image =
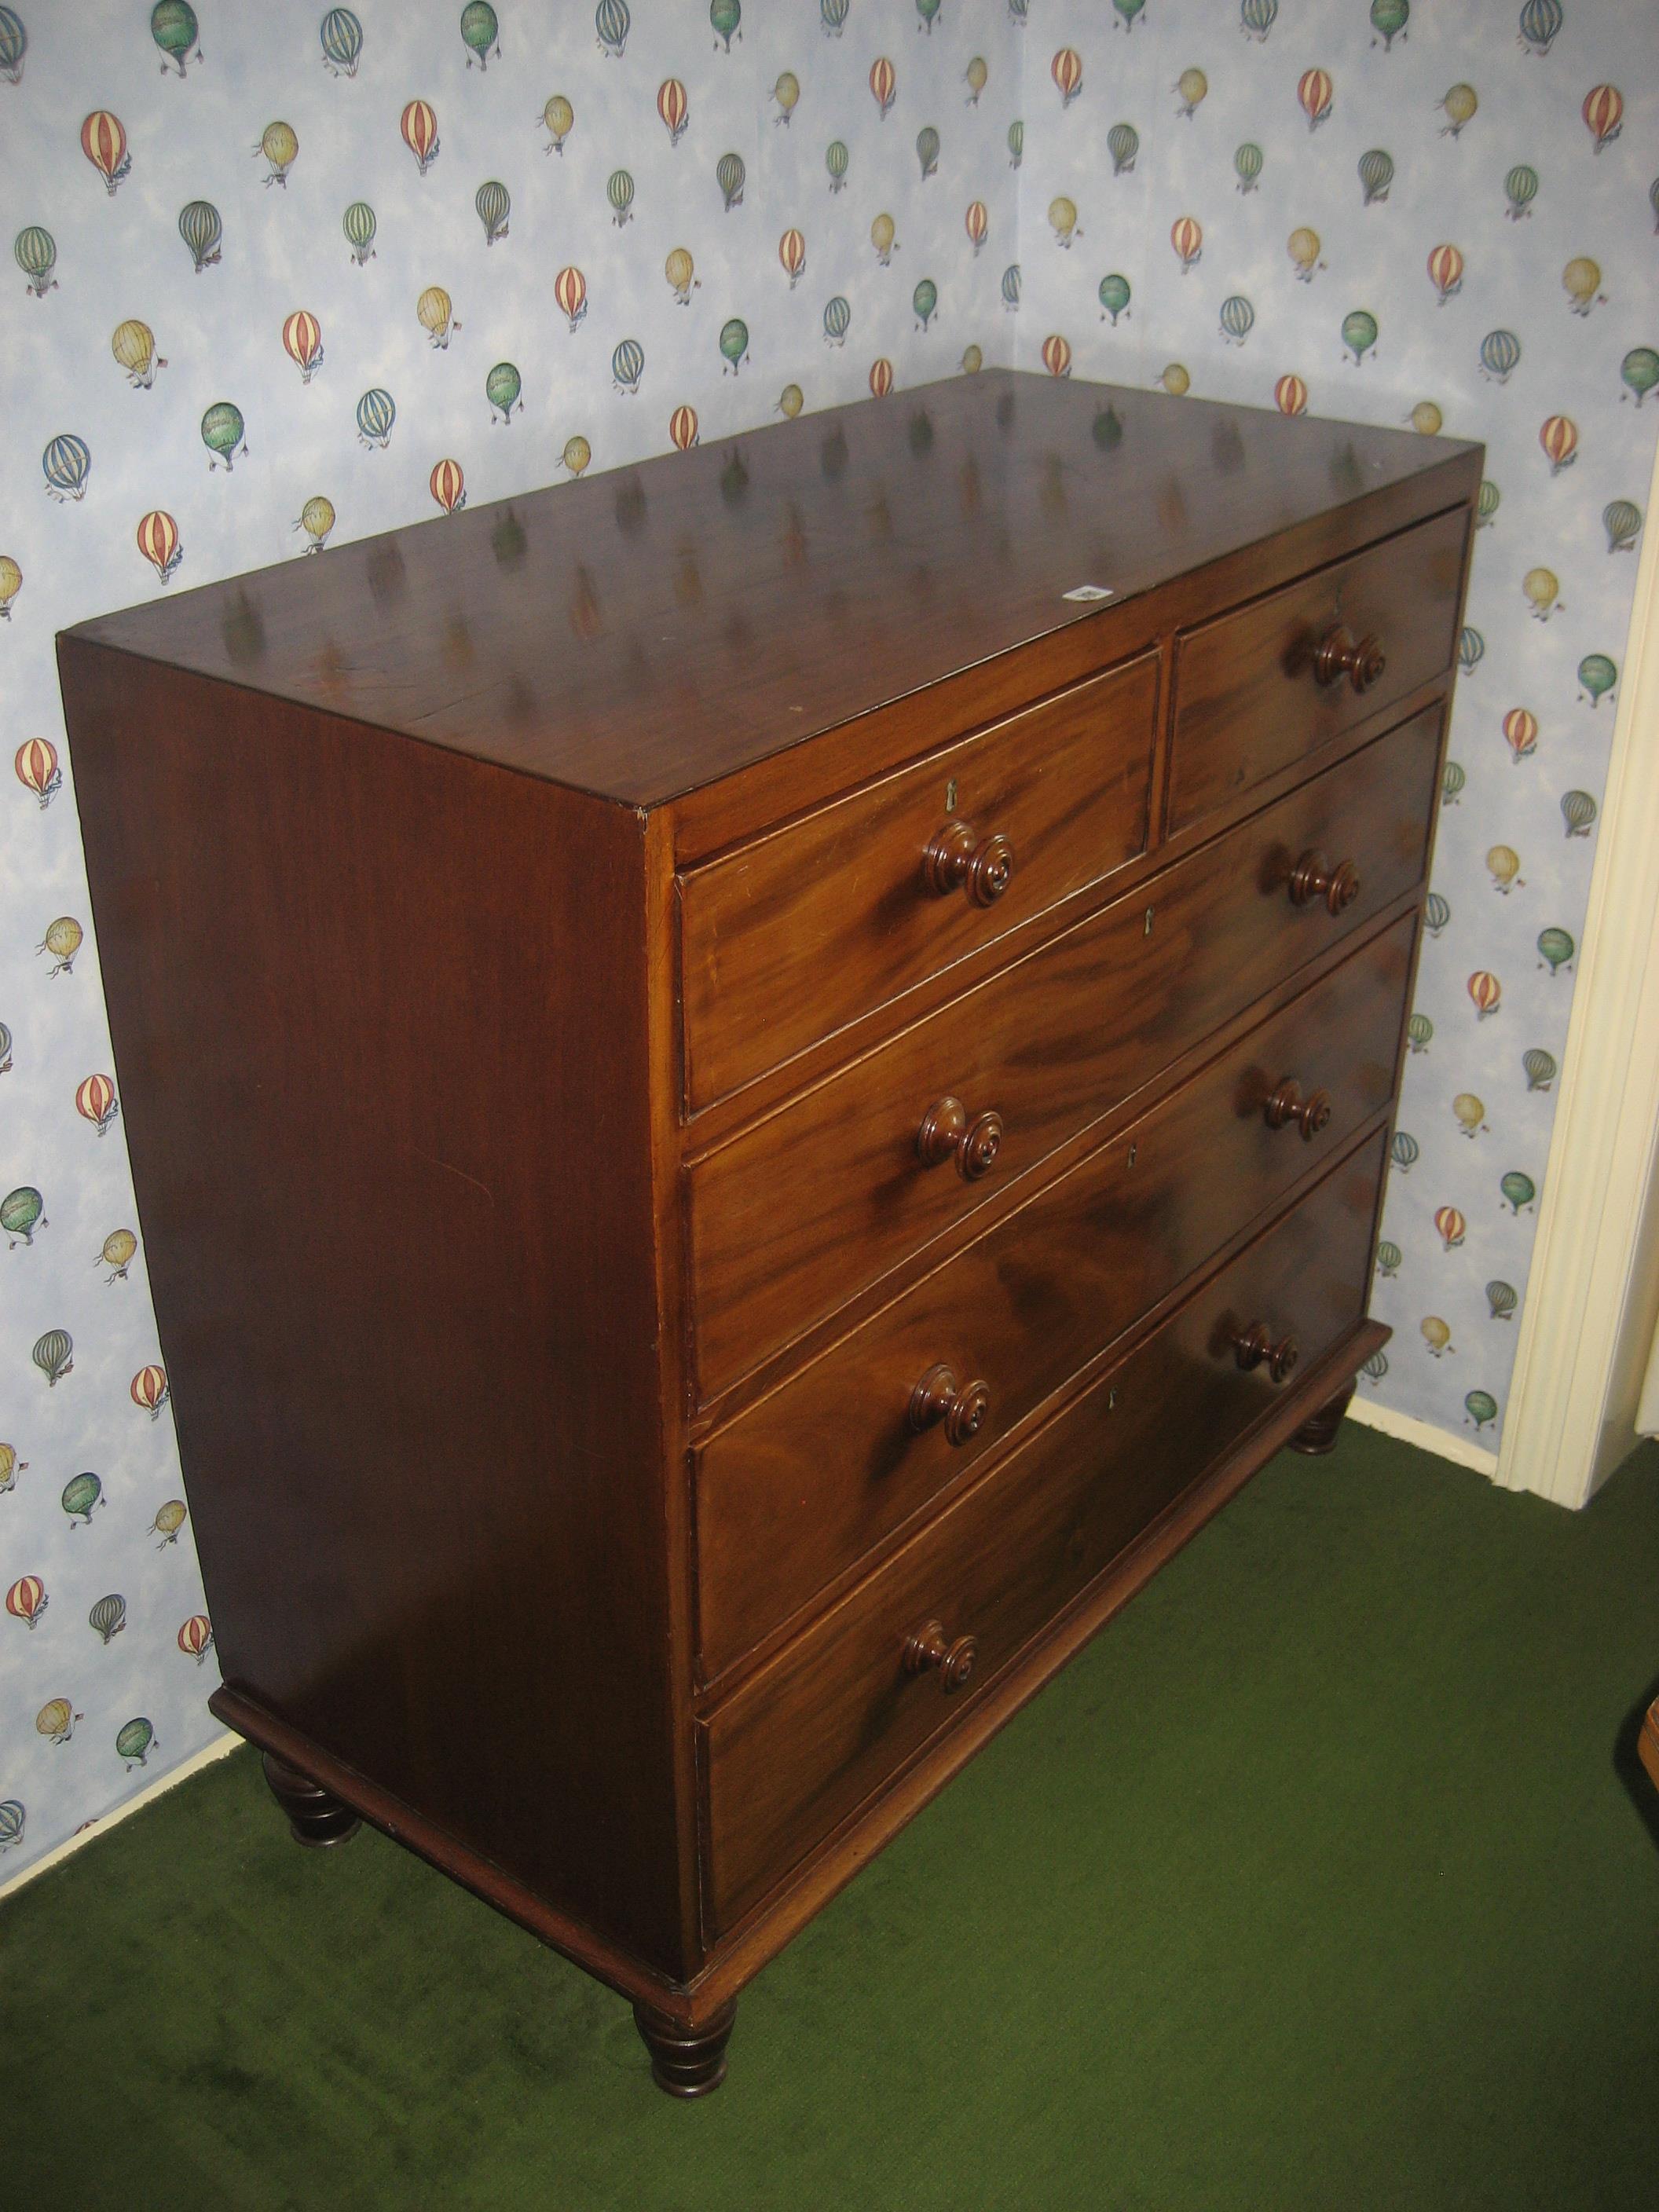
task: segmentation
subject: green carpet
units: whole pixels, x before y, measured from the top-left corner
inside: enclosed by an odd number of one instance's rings
[[[1659,1678],[1659,1447],[1644,1447],[1586,1514],[1572,1516],[1348,1425],[1333,1458],[1277,1460],[750,1990],[740,2008],[727,2086],[702,2106],[677,2106],[652,2088],[626,2006],[375,1834],[328,1854],[295,1850],[246,1752],[197,1778],[0,1905],[0,2199],[29,2208],[551,2208],[553,2212],[809,2212],[843,2203],[909,2212],[1250,2208],[1649,2208],[1659,2200],[1659,1818],[1631,1757],[1634,1716]]]

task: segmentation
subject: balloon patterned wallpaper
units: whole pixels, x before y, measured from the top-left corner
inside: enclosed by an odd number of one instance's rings
[[[0,1882],[210,1741],[215,1662],[125,1153],[52,659],[53,633],[92,614],[492,499],[824,406],[1001,363],[1486,438],[1491,458],[1377,1303],[1399,1333],[1367,1386],[1389,1403],[1490,1442],[1500,1423],[1573,980],[1658,406],[1654,100],[1644,0],[511,0],[254,9],[217,0],[20,0],[0,7],[0,161],[15,228],[4,325],[10,434],[0,466],[0,666],[8,726],[0,899]]]
[[[13,257],[3,301],[9,435],[0,466],[0,678],[6,705],[0,933],[0,1882],[218,1734],[204,1702],[216,1679],[210,1610],[197,1571],[105,1018],[54,666],[53,633],[93,614],[428,517],[775,420],[1012,356],[1000,271],[1017,258],[1016,180],[1006,137],[1018,112],[1020,33],[1005,6],[928,0],[506,0],[254,9],[224,0],[22,0],[0,8],[0,146]]]

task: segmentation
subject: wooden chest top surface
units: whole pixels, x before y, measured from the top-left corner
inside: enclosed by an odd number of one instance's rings
[[[639,806],[654,806],[1098,611],[1063,594],[1082,585],[1109,587],[1110,607],[1393,485],[1422,478],[1477,449],[1454,441],[996,370],[833,410],[447,516],[95,619],[75,635]]]

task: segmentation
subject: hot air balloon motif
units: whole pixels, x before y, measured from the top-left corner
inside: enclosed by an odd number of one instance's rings
[[[1242,194],[1248,194],[1258,189],[1258,182],[1264,163],[1263,149],[1253,142],[1244,142],[1235,150],[1234,167],[1238,181],[1236,189]]]
[[[0,555],[0,620],[11,620],[11,603],[21,589],[22,582],[22,572],[15,559],[8,555]]]
[[[630,14],[625,0],[599,0],[595,15],[595,26],[601,52],[619,58],[623,56],[630,26]]]
[[[492,49],[500,58],[499,28],[495,9],[484,0],[469,0],[462,10],[459,21],[460,35],[468,50],[467,67],[470,70],[475,62],[482,73],[487,67],[487,58]]]
[[[1497,1419],[1498,1409],[1497,1401],[1486,1392],[1477,1389],[1468,1393],[1464,1401],[1468,1419],[1474,1421],[1477,1431]]]
[[[1042,349],[1042,358],[1045,368],[1053,377],[1062,378],[1069,376],[1072,362],[1072,349],[1064,337],[1055,333],[1045,338]]]
[[[1402,1175],[1407,1173],[1419,1158],[1419,1146],[1414,1137],[1407,1132],[1397,1131],[1391,1142],[1391,1158],[1394,1165]]]
[[[1017,312],[1019,305],[1022,289],[1022,275],[1020,264],[1013,264],[1005,270],[1000,283],[1000,295],[1006,308],[1011,312]]]
[[[1492,1280],[1485,1285],[1485,1293],[1488,1301],[1490,1317],[1495,1320],[1512,1320],[1518,1304],[1517,1293],[1512,1285],[1501,1280]]]
[[[61,769],[56,748],[46,739],[35,738],[24,741],[15,755],[15,771],[19,780],[35,794],[42,810],[62,787]]]
[[[1534,618],[1545,621],[1563,604],[1559,601],[1559,580],[1552,570],[1540,567],[1528,570],[1522,580],[1522,588]]]
[[[1604,653],[1590,653],[1580,661],[1577,672],[1578,681],[1583,689],[1581,696],[1587,695],[1593,709],[1597,706],[1601,696],[1611,690],[1616,683],[1618,672],[1615,664]]]
[[[723,43],[724,50],[729,54],[732,35],[740,35],[741,0],[710,0],[709,17],[717,41]]]
[[[783,387],[776,408],[787,420],[794,420],[800,415],[804,403],[804,397],[799,386],[791,383]]]
[[[1575,256],[1564,265],[1562,275],[1563,287],[1568,296],[1570,312],[1582,318],[1588,317],[1595,305],[1607,303],[1606,297],[1600,290],[1601,274],[1600,264],[1587,256]]]
[[[314,495],[305,501],[301,514],[293,525],[295,530],[306,532],[309,541],[303,550],[307,554],[319,553],[325,548],[327,537],[336,521],[336,511],[331,501],[323,495]]]
[[[1502,501],[1498,486],[1490,479],[1482,480],[1478,489],[1476,512],[1476,529],[1488,526],[1495,515]]]
[[[163,586],[170,581],[183,557],[177,525],[171,514],[162,510],[152,510],[140,519],[135,536],[138,550],[155,568]]]
[[[1558,1070],[1557,1062],[1553,1055],[1542,1048],[1533,1048],[1522,1054],[1522,1063],[1528,1091],[1549,1091]]]
[[[32,1245],[34,1230],[48,1225],[43,1209],[43,1200],[40,1190],[29,1186],[19,1186],[0,1200],[0,1228],[8,1237],[9,1249],[14,1249],[20,1239],[26,1246]]]
[[[1519,857],[1511,847],[1499,843],[1491,848],[1486,854],[1485,863],[1492,878],[1494,887],[1500,894],[1507,895],[1517,882],[1524,882],[1518,876]]]
[[[1133,172],[1139,143],[1138,134],[1133,126],[1125,121],[1113,125],[1107,134],[1107,146],[1113,160],[1115,177]]]
[[[645,363],[643,349],[635,339],[629,338],[620,341],[613,351],[611,364],[613,380],[617,390],[627,393],[637,393]]]
[[[1571,964],[1576,949],[1572,937],[1563,929],[1553,926],[1541,932],[1537,940],[1537,949],[1541,956],[1540,966],[1547,966],[1552,977]]]
[[[1177,114],[1186,119],[1191,119],[1207,94],[1208,87],[1205,72],[1195,67],[1189,67],[1182,72],[1174,88],[1179,101]]]
[[[1521,345],[1514,332],[1499,329],[1489,332],[1483,340],[1480,350],[1480,358],[1482,373],[1501,384],[1504,384],[1521,358]]]
[[[556,302],[567,319],[569,330],[574,333],[585,316],[587,307],[586,283],[580,269],[567,265],[557,272],[553,288]]]
[[[722,326],[719,339],[719,349],[726,364],[722,374],[728,369],[734,376],[739,372],[742,362],[747,357],[749,334],[746,324],[740,318],[731,318]],[[838,306],[843,314],[849,314],[845,301],[832,301],[824,312],[827,331],[831,309]]]
[[[159,1551],[174,1545],[187,1517],[187,1509],[183,1499],[173,1499],[164,1503],[159,1509],[147,1533],[160,1535],[162,1540],[156,1547]]]
[[[1395,166],[1391,157],[1385,149],[1371,149],[1361,155],[1358,166],[1358,173],[1362,187],[1362,205],[1367,206],[1387,200],[1395,173]]]
[[[94,1264],[107,1266],[112,1270],[106,1279],[110,1284],[126,1279],[129,1267],[137,1251],[137,1238],[131,1230],[122,1229],[111,1233],[105,1240]]]
[[[826,304],[823,315],[823,327],[826,343],[839,348],[843,343],[850,325],[851,312],[849,304],[844,296],[836,295]]]
[[[988,212],[982,200],[976,199],[969,203],[964,215],[964,227],[976,258],[986,240],[988,232]]]
[[[673,292],[676,304],[690,305],[691,291],[696,282],[692,256],[684,247],[677,247],[670,252],[665,262],[665,276]]]
[[[940,0],[915,0],[919,19],[918,29],[931,36],[933,22],[939,11]]]
[[[574,108],[568,98],[562,94],[554,94],[545,103],[540,119],[550,135],[544,153],[562,154],[564,141],[574,126]]]
[[[126,1624],[127,1607],[124,1596],[118,1593],[109,1593],[97,1600],[88,1612],[88,1624],[100,1636],[106,1647],[116,1634],[121,1633]]]
[[[1369,19],[1382,41],[1385,52],[1390,51],[1395,36],[1407,37],[1406,26],[1409,15],[1409,0],[1371,0]]]
[[[1603,508],[1601,520],[1607,537],[1609,555],[1632,549],[1642,527],[1643,519],[1641,512],[1632,501],[1616,499]]]
[[[882,398],[890,394],[894,379],[891,362],[881,356],[872,362],[868,377],[869,388],[872,398]]]
[[[151,36],[163,57],[161,74],[166,76],[169,61],[173,64],[182,79],[185,74],[185,62],[193,51],[200,61],[198,21],[193,9],[184,0],[157,0],[150,16]]]
[[[418,297],[416,306],[417,320],[427,331],[431,346],[435,349],[447,349],[453,330],[461,326],[453,316],[453,304],[447,291],[437,285],[425,288]]]
[[[118,118],[108,111],[96,110],[86,116],[81,130],[81,145],[85,156],[104,180],[108,195],[113,197],[120,182],[129,174],[132,164],[125,131]]]
[[[1539,435],[1540,444],[1550,463],[1550,471],[1553,477],[1571,465],[1577,456],[1578,440],[1577,426],[1569,418],[1559,415],[1548,416],[1540,426]]]
[[[387,447],[396,417],[396,407],[391,394],[381,387],[372,387],[362,394],[357,404],[356,416],[360,443],[368,447],[378,447],[383,450]]]
[[[1277,17],[1279,0],[1241,0],[1241,27],[1244,34],[1256,42],[1264,43]]]
[[[1536,1194],[1535,1185],[1530,1177],[1517,1170],[1504,1174],[1499,1180],[1500,1193],[1516,1214],[1529,1208]]]
[[[1484,657],[1486,647],[1484,635],[1478,629],[1466,625],[1460,633],[1459,656],[1460,668],[1465,675],[1472,674]]]
[[[826,150],[825,161],[832,195],[845,188],[848,166],[848,151],[843,141],[831,141]]]
[[[129,1771],[135,1765],[144,1765],[148,1752],[156,1742],[152,1725],[148,1717],[129,1719],[118,1732],[115,1741],[117,1753],[126,1763]]]
[[[15,1582],[8,1590],[5,1601],[6,1611],[32,1630],[49,1603],[48,1595],[40,1577],[27,1574]]]
[[[516,366],[509,362],[501,362],[493,366],[485,378],[485,393],[491,410],[491,423],[495,422],[495,410],[500,408],[503,422],[510,423],[514,405],[518,404],[522,413],[521,380]]]
[[[73,1370],[72,1340],[67,1333],[59,1328],[44,1332],[33,1347],[32,1361],[46,1378],[50,1388]]]
[[[921,327],[925,331],[937,309],[938,294],[936,286],[931,279],[924,277],[917,284],[913,291],[912,306]]]
[[[434,467],[428,479],[431,495],[445,514],[453,514],[465,505],[466,497],[464,476],[460,465],[452,459],[441,459]]]
[[[806,252],[804,234],[798,229],[792,228],[786,230],[781,237],[778,249],[780,262],[789,276],[791,290],[794,289],[805,268]]]
[[[38,225],[29,225],[17,234],[14,246],[15,259],[28,280],[27,289],[34,297],[44,298],[48,290],[58,288],[53,274],[57,255],[55,242],[51,234]]]
[[[872,219],[870,234],[871,242],[881,266],[890,265],[891,256],[896,246],[896,228],[892,216],[884,211]]]
[[[884,120],[893,104],[896,95],[896,75],[893,64],[884,57],[877,59],[871,67],[868,78],[869,87],[881,118]]]
[[[1166,364],[1153,383],[1171,397],[1183,397],[1190,391],[1191,376],[1184,365],[1176,361]]]
[[[1334,98],[1334,84],[1329,76],[1321,69],[1311,69],[1304,73],[1297,83],[1297,102],[1308,118],[1310,131],[1330,117]]]
[[[1475,1094],[1464,1092],[1455,1095],[1451,1103],[1451,1110],[1459,1125],[1460,1133],[1472,1140],[1486,1127],[1484,1102]]]
[[[1581,111],[1583,120],[1592,137],[1595,154],[1598,155],[1620,135],[1624,103],[1619,90],[1610,84],[1601,84],[1593,88],[1584,99]]]
[[[90,452],[84,441],[71,434],[61,434],[50,441],[42,453],[42,466],[48,495],[58,501],[79,501],[83,497],[90,467]]]
[[[678,450],[684,451],[696,445],[699,439],[698,418],[695,410],[686,404],[675,409],[670,420],[669,431],[672,442]]]
[[[793,111],[799,101],[800,88],[799,80],[793,72],[786,70],[781,73],[773,88],[773,98],[780,111],[774,119],[776,124],[785,127],[790,125]]]
[[[1373,1385],[1378,1384],[1388,1375],[1389,1364],[1384,1352],[1378,1351],[1364,1362],[1360,1371]]]
[[[1536,171],[1528,165],[1521,164],[1511,168],[1505,175],[1504,188],[1507,201],[1506,217],[1510,220],[1529,219],[1532,204],[1539,190],[1539,179]]]
[[[21,83],[27,48],[27,31],[21,20],[12,8],[0,6],[0,80],[14,85]]]
[[[1255,323],[1255,312],[1251,303],[1245,296],[1234,295],[1224,301],[1220,310],[1219,321],[1224,341],[1243,345]]]
[[[1376,1254],[1376,1266],[1379,1275],[1384,1279],[1391,1279],[1396,1276],[1403,1258],[1401,1248],[1390,1241],[1385,1240],[1379,1243]]]
[[[940,150],[940,137],[936,129],[930,125],[920,131],[915,142],[915,150],[919,161],[921,180],[925,180],[937,173]]]
[[[1287,240],[1287,251],[1292,262],[1297,282],[1311,283],[1317,270],[1327,266],[1321,258],[1321,240],[1317,233],[1306,227],[1298,227],[1291,233]]]
[[[84,1473],[75,1476],[64,1486],[60,1500],[63,1510],[74,1524],[82,1522],[89,1526],[92,1512],[104,1501],[102,1483],[96,1474]]]
[[[475,209],[483,227],[487,247],[509,234],[510,197],[504,185],[492,179],[480,185],[475,196]]]
[[[1568,838],[1588,836],[1597,816],[1596,802],[1589,793],[1575,788],[1564,793],[1560,801],[1560,808],[1565,826],[1565,834]]]
[[[1462,1243],[1467,1226],[1465,1218],[1456,1208],[1448,1206],[1438,1208],[1434,1217],[1435,1225],[1443,1243],[1443,1249],[1448,1252]]]
[[[1078,212],[1074,203],[1068,196],[1058,196],[1050,202],[1048,211],[1048,218],[1058,246],[1068,250],[1079,233],[1078,227]]]
[[[1061,97],[1062,109],[1067,108],[1081,89],[1084,72],[1081,57],[1071,47],[1064,46],[1056,51],[1051,62],[1050,73]]]
[[[1430,935],[1437,938],[1449,922],[1452,910],[1449,902],[1439,892],[1430,892],[1425,902],[1425,922]]]
[[[1621,380],[1629,392],[1634,394],[1638,410],[1646,395],[1659,381],[1659,350],[1643,345],[1632,349],[1626,354],[1620,366]]]
[[[1463,255],[1455,245],[1446,243],[1435,247],[1427,258],[1428,276],[1437,292],[1438,304],[1443,305],[1461,289],[1465,264]]]
[[[561,456],[561,465],[574,477],[580,477],[586,468],[591,459],[591,449],[588,441],[578,434],[567,440]]]
[[[659,87],[656,101],[657,112],[669,133],[671,146],[677,146],[685,129],[689,113],[689,102],[685,87],[678,78],[669,77]]]
[[[441,150],[436,115],[431,106],[422,99],[410,100],[403,110],[400,124],[401,136],[417,161],[418,173],[423,177]]]
[[[1171,245],[1180,262],[1183,275],[1202,258],[1202,230],[1196,220],[1189,216],[1177,217],[1170,234]]]
[[[1451,1330],[1443,1318],[1437,1316],[1427,1316],[1423,1318],[1419,1325],[1420,1331],[1431,1356],[1439,1358],[1449,1350],[1455,1351],[1451,1343]]]
[[[51,955],[56,963],[48,971],[49,977],[72,971],[72,962],[82,942],[83,934],[81,924],[72,916],[60,916],[49,924],[36,951]]]
[[[1365,352],[1375,348],[1378,333],[1376,320],[1367,310],[1355,310],[1345,317],[1341,327],[1341,336],[1346,351],[1352,352],[1356,366],[1362,365]]]
[[[301,369],[302,382],[308,384],[314,371],[321,365],[323,356],[320,326],[315,316],[301,309],[290,314],[283,324],[282,341],[285,351]]]
[[[285,187],[288,170],[296,157],[299,149],[297,137],[289,124],[278,120],[267,125],[258,143],[252,150],[256,157],[263,155],[270,167],[264,181],[267,187],[273,184]]]
[[[60,1698],[49,1700],[37,1714],[35,1725],[38,1732],[57,1746],[70,1741],[75,1723],[84,1717],[83,1714],[75,1711],[70,1700]]]
[[[1478,1019],[1484,1020],[1499,1010],[1501,997],[1501,987],[1498,978],[1489,971],[1477,970],[1469,975],[1466,988],[1476,1010]]]
[[[182,1623],[177,1633],[177,1644],[181,1652],[194,1658],[199,1666],[205,1659],[213,1642],[213,1632],[209,1617],[204,1614],[193,1614]]]
[[[1439,135],[1458,137],[1462,129],[1478,111],[1479,101],[1474,88],[1467,83],[1460,82],[1451,86],[1438,105],[1448,118]]]
[[[1103,310],[1102,320],[1109,316],[1115,328],[1120,316],[1130,313],[1131,288],[1127,279],[1121,274],[1114,272],[1102,277],[1097,294]]]
[[[216,469],[221,458],[228,474],[233,469],[234,454],[238,447],[246,455],[247,448],[244,440],[244,420],[240,410],[233,403],[220,401],[209,407],[201,419],[200,434],[204,443],[216,458],[210,464],[210,473]]]
[[[1535,717],[1525,708],[1515,708],[1504,716],[1502,726],[1504,738],[1510,749],[1512,761],[1517,763],[1535,750],[1539,734],[1539,726]]]
[[[988,81],[988,67],[982,57],[975,56],[970,59],[964,74],[964,79],[969,88],[967,104],[975,106]]]
[[[1431,401],[1420,401],[1413,407],[1407,419],[1411,428],[1421,434],[1431,436],[1438,434],[1443,424],[1442,412],[1437,404]]]
[[[361,22],[352,10],[331,8],[324,16],[319,30],[324,63],[331,75],[354,77],[362,50],[363,35]]]
[[[28,1463],[19,1459],[15,1447],[8,1443],[0,1443],[0,1495],[14,1488],[17,1474],[27,1469]]]
[[[111,347],[112,356],[125,371],[131,386],[138,389],[151,389],[156,371],[168,363],[156,355],[153,331],[142,321],[128,319],[117,325],[112,336]]]
[[[220,263],[223,228],[217,209],[204,200],[192,200],[180,210],[177,226],[181,238],[191,252],[196,272],[199,274],[204,268]]]
[[[119,1111],[113,1082],[106,1075],[95,1074],[86,1078],[76,1091],[75,1101],[77,1112],[92,1123],[100,1136],[105,1133]]]
[[[132,1377],[130,1385],[130,1395],[136,1405],[149,1412],[153,1420],[158,1417],[168,1397],[168,1386],[164,1370],[158,1364],[151,1364],[141,1369]]]
[[[1132,31],[1145,6],[1145,0],[1113,0],[1114,9],[1118,21],[1111,27],[1123,27],[1127,33]],[[1018,12],[1023,19],[1025,10],[1023,0]]]
[[[1565,15],[1559,0],[1525,0],[1519,17],[1519,42],[1526,49],[1540,56],[1547,55],[1551,46],[1562,27]]]
[[[1010,167],[1015,170],[1020,169],[1023,159],[1024,128],[1022,120],[1017,119],[1009,125],[1006,138]]]
[[[1308,402],[1308,389],[1302,379],[1292,374],[1286,374],[1278,380],[1274,386],[1274,401],[1279,411],[1288,416],[1298,416],[1305,412]]]

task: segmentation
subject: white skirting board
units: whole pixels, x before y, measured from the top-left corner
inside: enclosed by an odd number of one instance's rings
[[[1490,1479],[1497,1477],[1498,1452],[1429,1423],[1357,1395],[1351,1402],[1346,1416],[1407,1443],[1483,1474]]]
[[[245,1739],[228,1729],[198,1752],[161,1774],[141,1791],[4,1880],[0,1880],[0,1899],[18,1890],[155,1801],[162,1794],[241,1746]]]

